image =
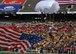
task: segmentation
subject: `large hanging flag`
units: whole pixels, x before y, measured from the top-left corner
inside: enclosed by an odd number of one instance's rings
[[[10,47],[14,49],[15,49],[15,46],[21,46],[21,48],[20,48],[23,52],[27,50],[25,49],[32,47],[32,46],[40,41],[46,39],[42,37],[37,35],[31,35],[30,33],[30,35],[22,33],[20,33],[16,31],[15,31],[12,29],[10,29],[6,27],[1,27],[0,25],[0,47],[2,48],[6,48]]]
[[[7,49],[9,47],[13,47],[11,48],[15,49],[15,46],[20,45],[21,45],[21,49],[24,51],[26,51],[26,49],[30,47],[30,43],[29,42],[25,40],[21,40],[19,39],[22,34],[22,33],[17,32],[11,29],[5,27],[1,27],[0,25],[0,47],[2,48],[6,48]]]

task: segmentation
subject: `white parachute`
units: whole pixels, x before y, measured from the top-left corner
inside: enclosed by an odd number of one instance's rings
[[[57,4],[59,3],[54,0],[43,0],[39,2],[38,2],[36,6],[35,7],[35,11],[42,12],[46,14],[49,13],[47,14],[51,14],[57,12],[60,8],[59,4]]]

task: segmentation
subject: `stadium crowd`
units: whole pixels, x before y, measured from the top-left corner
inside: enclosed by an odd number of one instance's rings
[[[13,22],[9,23],[8,21],[8,23],[4,22],[0,22],[0,25],[3,26],[7,27],[14,30],[19,32],[23,32],[27,34],[29,34],[41,36],[46,38],[46,39],[38,43],[33,46],[34,49],[38,49],[41,45],[42,49],[45,49],[49,51],[47,52],[58,52],[56,51],[61,52],[67,52],[67,51],[71,52],[75,54],[76,50],[76,22],[68,21],[70,22],[65,21],[67,22],[52,22],[48,21],[42,22],[33,21],[31,22]]]

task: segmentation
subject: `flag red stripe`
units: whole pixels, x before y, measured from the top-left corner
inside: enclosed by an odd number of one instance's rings
[[[12,34],[9,33],[8,35],[15,38],[20,39],[18,38]],[[2,30],[0,30],[0,33],[7,34]]]
[[[17,32],[15,33],[16,32],[12,30],[7,28],[1,27],[3,29],[8,32],[18,36],[19,38],[21,34]],[[10,32],[10,30],[11,30],[11,31]]]
[[[0,29],[0,33],[1,35],[6,37],[12,40],[18,41],[20,40],[14,37],[16,36],[12,36],[4,32],[7,32],[4,30],[1,31]]]
[[[19,42],[19,40],[17,40],[13,39],[6,35],[0,34],[1,36],[6,37],[6,38],[11,40],[12,41]]]
[[[5,28],[6,31],[16,35],[19,37],[20,37],[21,33],[15,31],[11,29]]]
[[[22,41],[27,47],[28,49],[30,47],[30,43],[29,42],[29,46],[27,42],[28,41]]]
[[[25,51],[26,49],[26,45],[25,47],[23,42],[20,42],[20,43],[22,46]]]
[[[0,47],[6,47],[10,46],[14,47],[14,45],[16,45],[20,44],[22,47],[23,51],[25,51],[28,47],[29,49],[30,45],[28,41],[23,41],[19,40],[19,39],[21,35],[22,34],[11,29],[3,27],[0,26]]]
[[[30,47],[30,43],[29,46],[27,41],[24,41],[25,45],[27,45],[27,49],[28,48]]]
[[[27,42],[25,41],[24,40],[25,47],[26,45],[28,49],[29,47],[29,46]],[[5,36],[1,34],[0,35],[7,38],[11,40],[11,39],[6,36]],[[22,45],[25,51],[27,49]],[[18,42],[18,41],[13,40],[13,41]],[[6,40],[5,39],[5,41],[6,41]],[[10,41],[9,40],[9,42],[10,42]]]

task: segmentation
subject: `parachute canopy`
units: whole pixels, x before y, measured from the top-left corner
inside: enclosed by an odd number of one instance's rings
[[[59,3],[54,0],[43,0],[39,2],[38,2],[36,6],[35,7],[35,11],[42,12],[46,14],[49,13],[47,14],[51,14],[57,12],[60,8],[59,4],[57,4]]]

